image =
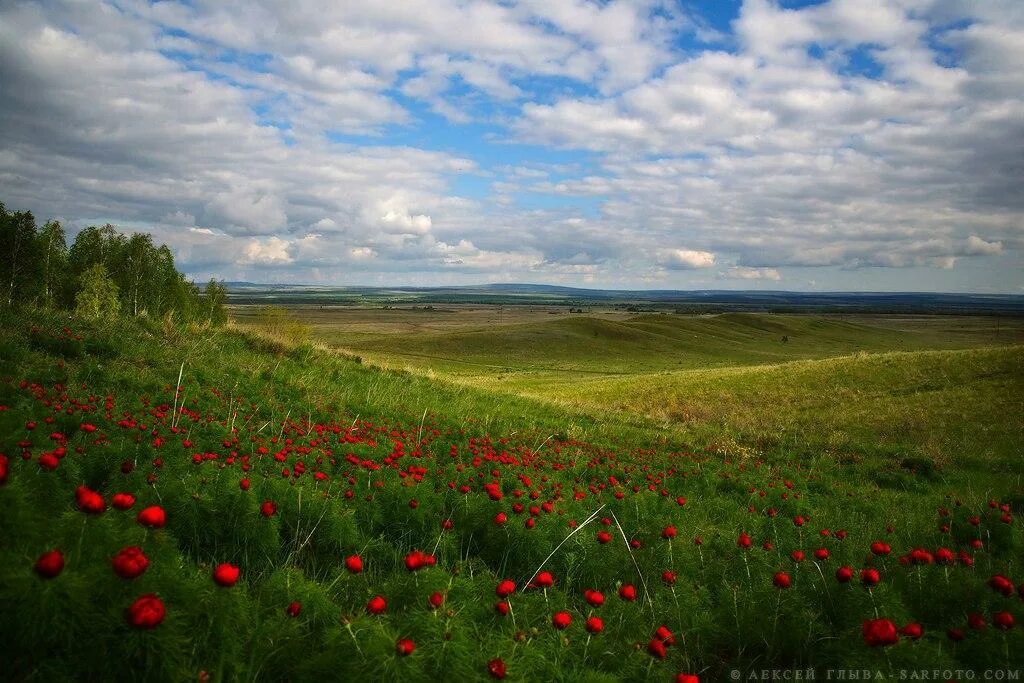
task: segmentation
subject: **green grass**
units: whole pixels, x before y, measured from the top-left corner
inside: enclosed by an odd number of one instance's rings
[[[999,595],[985,584],[993,573],[1023,581],[1020,461],[1021,348],[847,354],[860,349],[977,346],[985,333],[939,326],[908,333],[880,323],[755,316],[507,323],[490,334],[515,339],[525,365],[547,351],[553,364],[595,369],[609,358],[631,375],[523,371],[518,388],[494,376],[388,369],[312,345],[287,346],[238,329],[181,328],[127,320],[100,327],[38,311],[0,315],[0,449],[8,457],[8,480],[0,486],[0,626],[6,678],[16,680],[250,680],[487,680],[487,661],[501,657],[511,680],[671,680],[677,672],[694,672],[711,681],[765,668],[844,668],[896,673],[905,668],[1018,668],[1024,665],[1024,629],[971,631],[954,647],[944,632],[965,626],[967,613],[1024,615],[1019,598]],[[877,616],[925,625],[923,639],[869,649],[861,638],[862,621]],[[496,583],[507,576],[523,585],[548,555],[555,587],[516,593],[505,618],[494,612]],[[83,483],[107,497],[124,490],[139,497],[133,510],[86,515],[75,507],[74,490]],[[166,602],[167,618],[151,632],[131,628],[123,612],[136,597],[152,592]],[[974,565],[904,567],[896,558],[915,547],[969,552]],[[109,558],[128,544],[140,546],[152,562],[146,574],[128,581],[113,574]],[[840,565],[878,567],[884,578],[872,591],[831,578]],[[67,558],[62,575],[44,580],[31,570],[40,553],[56,548]],[[446,331],[468,359],[494,355],[476,333]],[[677,634],[664,661],[648,655],[646,644],[660,624]],[[652,365],[667,348],[707,358],[686,370]],[[166,528],[149,531],[134,522],[137,509],[150,504],[167,510]],[[242,578],[233,588],[217,588],[209,574],[220,561],[239,565]],[[414,548],[435,554],[437,565],[411,574],[403,559]],[[649,599],[623,603],[615,593],[624,582],[649,589]],[[829,560],[793,562],[789,552],[829,548]],[[66,451],[53,472],[40,466],[40,457],[63,444]],[[584,587],[603,591],[606,605],[592,609],[581,598]],[[389,601],[385,615],[368,615],[364,605],[378,593]],[[567,631],[554,630],[550,616],[563,608],[574,616]],[[589,637],[582,624],[591,613],[604,618],[604,632]],[[566,541],[570,520],[581,522],[600,507],[596,521]],[[891,557],[871,557],[868,546],[880,538],[893,545]],[[397,638],[414,639],[417,651],[404,659],[394,652]],[[615,525],[601,526],[612,514],[639,549],[628,551]],[[772,587],[772,574],[785,570],[794,581],[786,591]],[[365,572],[347,573],[344,557],[361,554]],[[446,595],[444,608],[431,611],[425,599],[436,590]],[[741,531],[753,536],[753,549],[736,547]],[[768,342],[786,330],[792,339],[779,349]],[[292,600],[303,604],[298,619],[284,613]],[[612,532],[612,543],[597,543],[598,527]],[[277,506],[270,518],[259,512],[267,499]],[[990,499],[1012,511],[1006,524]],[[490,482],[503,494],[493,501],[483,486]],[[669,524],[679,533],[671,542],[661,536]],[[818,532],[847,530],[845,541]],[[686,336],[701,325],[703,344]],[[174,389],[183,362],[182,394]]]
[[[876,353],[766,365],[642,374],[619,378],[582,379],[559,384],[519,382],[517,391],[581,410],[622,412],[649,416],[693,442],[706,443],[724,436],[768,450],[826,450],[842,454],[886,453],[928,457],[946,464],[1016,463],[1024,428],[1024,346],[985,349]]]

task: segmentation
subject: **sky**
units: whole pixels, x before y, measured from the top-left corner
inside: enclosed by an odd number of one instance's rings
[[[44,1],[0,1],[0,197],[9,209],[32,209],[38,220],[61,219],[72,235],[85,226],[113,223],[125,231],[144,231],[173,248],[179,268],[195,279],[335,285],[437,285],[521,282],[609,288],[1024,292],[1024,3],[1019,0],[832,0],[827,2],[636,0],[290,0]]]

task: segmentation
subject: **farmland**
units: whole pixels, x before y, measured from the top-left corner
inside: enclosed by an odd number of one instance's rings
[[[575,314],[539,303],[519,307],[472,304],[398,309],[292,307],[287,313],[300,333],[287,340],[267,333],[255,308],[234,308],[228,329],[122,320],[99,324],[51,313],[5,314],[0,335],[1,536],[0,629],[14,679],[303,680],[312,678],[574,680],[717,680],[766,667],[869,670],[881,674],[923,668],[1016,671],[1021,665],[1021,515],[1022,359],[1020,322],[983,318],[728,314],[709,316],[633,313],[606,306]]]

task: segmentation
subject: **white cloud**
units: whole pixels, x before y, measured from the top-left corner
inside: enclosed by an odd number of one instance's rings
[[[275,236],[262,240],[255,238],[249,240],[243,251],[242,263],[273,265],[287,264],[292,263],[293,259],[288,251],[292,243]]]
[[[0,179],[6,204],[74,220],[150,227],[193,273],[240,279],[498,279],[637,284],[660,278],[664,286],[714,284],[715,274],[742,282],[792,280],[820,285],[861,268],[908,269],[904,284],[929,269],[978,273],[988,286],[1014,289],[1024,247],[1024,196],[1021,192],[1024,133],[1024,5],[1010,0],[834,0],[791,11],[766,0],[747,0],[727,36],[664,0],[524,0],[502,4],[480,0],[413,0],[397,3],[280,3],[258,0],[0,4]],[[584,151],[553,164],[545,150],[503,146],[506,131],[515,141]],[[441,131],[424,108],[455,123]],[[934,282],[972,283],[938,273]]]
[[[779,281],[782,279],[778,270],[771,268],[754,268],[735,266],[720,274],[721,277],[728,279],[755,280],[760,280]]]
[[[658,261],[660,265],[670,269],[696,269],[712,267],[715,263],[715,254],[705,251],[682,249],[667,249],[658,251]]]

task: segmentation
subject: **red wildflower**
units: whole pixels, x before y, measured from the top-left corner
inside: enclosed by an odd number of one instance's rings
[[[129,493],[120,492],[113,495],[111,499],[111,503],[114,508],[124,511],[133,507],[136,501],[135,496]]]
[[[412,654],[416,647],[414,642],[409,639],[399,639],[396,643],[396,651],[399,656],[408,656]]]
[[[921,625],[915,622],[912,622],[907,624],[900,629],[901,634],[911,639],[916,640],[920,638],[923,632]]]
[[[42,578],[54,578],[60,574],[64,568],[64,558],[61,550],[52,550],[41,554],[34,565],[34,569]]]
[[[386,609],[386,602],[384,598],[378,595],[370,600],[367,604],[367,610],[370,614],[377,615],[382,614]]]
[[[862,631],[863,637],[866,644],[872,647],[885,646],[894,644],[898,642],[899,638],[895,624],[891,621],[887,619],[873,619],[863,621]]]
[[[76,501],[80,510],[89,514],[99,514],[106,510],[106,504],[100,494],[81,484],[76,490]]]
[[[487,665],[489,675],[496,679],[503,679],[506,674],[506,666],[503,660],[495,658],[489,661]]]
[[[216,566],[212,574],[213,579],[220,587],[231,587],[236,584],[240,574],[240,570],[237,566],[229,563],[221,563]]]
[[[157,595],[151,593],[138,597],[126,610],[126,617],[129,624],[136,628],[143,629],[152,629],[159,625],[164,619],[166,612],[165,605]]]
[[[114,572],[120,577],[124,579],[135,579],[146,571],[150,563],[140,547],[134,546],[128,546],[119,551],[112,559],[111,561]]]
[[[565,611],[559,611],[554,614],[552,618],[552,623],[555,628],[561,630],[566,628],[571,624],[572,618],[569,612]]]
[[[166,515],[163,509],[159,506],[150,506],[140,511],[137,517],[137,522],[142,525],[152,528],[159,528],[163,527],[166,521]]]

